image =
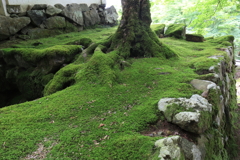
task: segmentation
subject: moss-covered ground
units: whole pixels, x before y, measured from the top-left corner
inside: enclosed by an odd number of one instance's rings
[[[113,67],[113,69],[117,75],[116,81],[110,85],[105,85],[96,77],[91,81],[81,76],[77,77],[77,82],[73,85],[63,90],[33,101],[5,107],[0,109],[0,159],[24,159],[35,152],[35,157],[39,156],[42,159],[78,159],[105,160],[122,159],[126,160],[145,159],[149,159],[154,152],[154,142],[161,137],[149,137],[141,135],[139,132],[147,129],[150,124],[153,124],[159,120],[161,115],[157,108],[157,103],[161,98],[168,97],[176,98],[181,97],[185,97],[189,98],[192,94],[201,93],[188,84],[191,80],[199,77],[196,71],[209,68],[211,65],[216,64],[214,60],[205,60],[212,55],[223,55],[225,52],[215,49],[223,47],[221,44],[211,43],[206,41],[202,43],[189,42],[172,38],[165,38],[159,40],[177,53],[179,58],[166,59],[156,58],[131,58],[127,60],[130,65],[121,70]],[[94,30],[87,30],[82,32],[65,34],[53,37],[23,42],[13,45],[11,47],[30,48],[35,48],[42,49],[57,45],[62,45],[78,43],[81,38],[91,38],[93,42],[98,42],[105,39],[114,32],[117,28],[99,28]],[[39,151],[39,146],[43,146],[41,151],[37,156],[35,151]],[[42,43],[37,46],[31,45],[37,41]],[[96,76],[102,73],[96,72]],[[94,72],[92,72],[91,76],[94,76]],[[92,60],[93,65],[96,63]],[[86,64],[86,68],[90,66]]]

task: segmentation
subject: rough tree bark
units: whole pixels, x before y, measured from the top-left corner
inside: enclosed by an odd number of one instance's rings
[[[151,30],[150,25],[152,21],[150,11],[150,4],[149,0],[122,0],[122,4],[123,12],[121,21],[116,33],[112,36],[108,42],[108,51],[117,50],[119,55],[125,58],[130,57],[162,57],[169,58],[175,56],[175,53],[170,49],[162,44],[159,40],[155,33]]]

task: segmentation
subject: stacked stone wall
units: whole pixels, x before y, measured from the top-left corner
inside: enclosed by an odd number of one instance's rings
[[[9,39],[13,38],[30,39],[40,38],[58,34],[66,32],[73,32],[80,31],[86,28],[97,25],[108,25],[113,26],[118,23],[118,15],[116,10],[113,6],[105,9],[105,5],[93,4],[89,6],[86,4],[82,4],[72,3],[65,6],[61,4],[55,4],[54,6],[45,4],[27,5],[7,5],[7,11],[10,16],[0,16],[0,20],[1,24],[0,29],[0,41]]]

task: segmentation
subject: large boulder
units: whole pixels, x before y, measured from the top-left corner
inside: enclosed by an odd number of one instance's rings
[[[186,34],[186,39],[187,41],[198,42],[203,42],[204,41],[204,37],[200,34]]]
[[[50,29],[62,29],[66,27],[66,22],[64,17],[56,16],[52,17],[51,17],[47,19],[44,23],[47,28]]]
[[[80,4],[80,9],[81,7],[82,12],[90,11],[90,9],[87,4]]]
[[[46,10],[46,14],[50,16],[54,16],[57,15],[62,12],[62,10],[57,8],[50,5],[48,5]]]
[[[108,8],[104,11],[105,13],[105,23],[111,25],[116,25],[118,22],[118,14],[114,6],[110,6],[112,7]]]
[[[193,95],[190,99],[182,98],[164,98],[159,101],[158,106],[159,110],[162,111],[167,121],[173,123],[177,125],[181,128],[185,130],[193,133],[200,134],[202,133],[209,128],[212,122],[212,113],[211,115],[212,110],[212,106],[208,101],[208,100],[199,95]]]
[[[27,14],[30,18],[33,24],[37,26],[37,27],[41,27],[42,23],[47,19],[47,17],[44,10],[31,10],[27,12]]]
[[[80,4],[72,3],[73,4],[68,4],[63,10],[61,14],[63,14],[63,15],[77,24],[83,26],[84,24],[83,16]]]
[[[186,31],[186,25],[184,24],[173,24],[169,25],[165,33],[165,36],[168,37],[183,38],[185,37]]]
[[[151,24],[151,29],[156,33],[158,37],[162,37],[164,35],[165,25],[166,24],[153,24],[152,26]]]
[[[174,137],[169,137],[162,139],[159,140],[155,142],[155,147],[159,149],[160,149],[159,155],[158,158],[162,160],[169,159],[180,160],[184,157],[186,158],[184,159],[195,160],[200,160],[204,159],[204,155],[199,148],[200,147],[194,144],[194,143],[189,141],[186,139],[179,136],[172,136]]]
[[[10,37],[10,36],[15,34],[30,23],[30,18],[26,17],[12,18],[5,16],[0,16],[0,40],[4,40]]]
[[[90,8],[90,9],[89,11],[83,12],[84,18],[84,25],[86,26],[90,26],[95,25],[100,23],[100,18],[98,12],[95,8]]]
[[[55,4],[54,7],[55,7],[62,10],[65,8],[62,4],[58,3],[59,4]]]

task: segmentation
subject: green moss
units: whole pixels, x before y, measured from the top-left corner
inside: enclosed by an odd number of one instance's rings
[[[78,70],[82,68],[82,65],[78,65],[70,64],[61,69],[56,73],[51,81],[45,86],[44,91],[44,96],[46,96],[54,93],[72,85],[75,83],[75,78],[74,78]]]
[[[205,73],[206,70],[208,74],[209,71],[208,71],[211,66],[215,66],[222,58],[216,59],[205,57],[199,57],[201,58],[197,58],[191,61],[192,64],[195,69],[196,72],[200,74]]]
[[[231,44],[230,46],[234,45],[233,44],[234,38],[234,36],[230,35],[226,36],[223,36],[208,40],[209,41],[213,43],[216,43],[221,44],[225,46],[229,46],[229,43]],[[226,42],[230,42],[228,43]]]
[[[203,39],[208,40],[214,39],[214,37],[206,37]]]
[[[123,57],[119,57],[119,50],[105,54],[101,50],[111,44],[107,43],[93,47],[95,51],[93,55],[87,55],[85,60],[81,59],[65,67],[55,75],[53,80],[48,83],[49,93],[57,91],[58,82],[60,87],[64,86],[64,81],[73,82],[71,79],[75,80],[75,84],[59,92],[41,98],[33,101],[7,107],[0,109],[0,129],[2,133],[0,136],[0,154],[3,159],[16,159],[23,158],[37,150],[40,142],[50,147],[55,141],[56,145],[51,148],[45,159],[57,159],[60,157],[63,159],[148,159],[154,152],[154,144],[155,138],[139,135],[139,132],[145,130],[151,125],[156,123],[159,119],[159,113],[156,102],[165,97],[184,97],[188,98],[194,93],[199,93],[189,83],[191,80],[199,77],[194,71],[195,59],[199,58],[199,69],[206,67],[200,64],[201,59],[204,63],[206,58],[213,55],[223,55],[223,51],[215,50],[221,45],[208,42],[200,43],[188,42],[171,38],[163,38],[159,44],[163,44],[169,48],[178,55],[178,59],[167,59],[163,56],[144,58],[135,58],[131,57],[126,60],[132,64],[123,68],[123,70],[119,70],[119,63],[123,61]],[[81,34],[72,34],[57,36],[54,38],[38,40],[44,44],[36,47],[42,50],[57,43],[64,44],[78,40],[82,37],[91,37],[94,43],[99,44],[102,40],[109,36],[108,32],[101,29],[99,32],[91,30],[81,32]],[[206,144],[207,150],[207,155],[205,159],[212,159],[218,156],[219,157],[227,158],[225,149],[222,146],[222,138],[219,130],[215,131],[211,128],[206,135],[211,143]],[[50,79],[52,75],[48,75],[40,81],[43,85]],[[30,42],[17,46],[31,47]],[[122,49],[122,55],[130,53],[130,51]],[[172,108],[173,112],[179,112],[181,108],[178,109]],[[10,71],[9,77],[14,76],[14,71]],[[157,55],[161,52],[153,51],[153,55]],[[112,29],[107,29],[109,33],[113,33]],[[136,48],[142,47],[138,44],[136,44]],[[26,78],[27,73],[21,77]],[[234,108],[233,102],[230,107]],[[229,141],[229,145],[234,141]],[[43,139],[51,139],[46,141]]]
[[[151,28],[153,31],[154,32],[159,36],[161,33],[163,35],[164,34],[164,30],[166,25],[164,24],[153,24],[152,23]]]
[[[185,24],[172,24],[170,25],[169,25],[165,33],[165,36],[168,36],[178,38],[183,38],[185,36],[185,32],[186,26]]]
[[[13,48],[3,49],[3,57],[14,59],[14,56],[21,56],[21,58],[27,62],[34,63],[35,63],[45,59],[43,58],[49,59],[47,58],[52,58],[58,56],[63,56],[76,54],[82,51],[80,46],[72,45],[57,45],[44,49],[39,49],[27,48],[29,49],[23,48]]]
[[[187,111],[190,112],[195,111],[191,108],[185,108],[185,106],[183,106],[180,104],[170,104],[172,105],[168,105],[166,110],[165,113],[164,112],[166,118],[171,121],[175,115],[181,112]]]
[[[89,82],[94,83],[98,82],[102,84],[106,84],[112,86],[117,80],[117,76],[115,70],[116,69],[115,64],[118,58],[118,54],[117,56],[116,52],[111,52],[107,54],[104,54],[101,50],[100,48],[96,48],[96,49],[93,55],[89,61],[84,67],[81,71],[78,72],[77,77],[78,81],[83,81],[85,80]]]
[[[89,46],[92,42],[93,41],[89,38],[83,38],[81,39],[80,40],[79,44],[83,46],[84,46],[84,48],[90,47]]]
[[[232,46],[232,44],[228,41],[223,41],[221,44],[225,46]]]

